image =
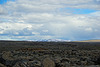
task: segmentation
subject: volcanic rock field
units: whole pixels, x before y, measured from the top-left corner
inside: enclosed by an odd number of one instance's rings
[[[100,67],[100,42],[41,42],[25,41],[0,41],[0,67]]]

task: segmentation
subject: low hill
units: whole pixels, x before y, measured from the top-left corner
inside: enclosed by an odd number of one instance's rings
[[[76,42],[100,42],[100,40],[84,40],[82,41],[73,41]]]

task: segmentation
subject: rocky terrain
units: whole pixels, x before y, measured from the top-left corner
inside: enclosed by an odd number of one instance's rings
[[[0,49],[1,47],[0,56],[0,67],[100,67],[100,52],[99,47],[100,49],[100,43],[75,43],[67,42],[69,43],[59,42],[61,43],[56,42],[56,43],[54,42],[50,43],[52,42],[8,42],[2,41],[4,42],[0,42]],[[10,46],[4,46],[8,44]],[[5,49],[5,50],[3,49],[4,47]],[[18,45],[21,44],[23,45]],[[15,44],[17,43],[17,45]],[[13,43],[13,47],[12,45]]]

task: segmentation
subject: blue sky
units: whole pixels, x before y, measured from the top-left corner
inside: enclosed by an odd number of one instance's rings
[[[85,1],[79,0],[43,0],[0,0],[0,39],[3,40],[40,40],[51,39],[56,40],[54,39],[67,40],[74,40],[72,41],[79,40],[97,39],[100,39],[100,23],[99,25],[100,17],[100,5],[97,3],[100,3],[100,0],[89,0]]]
[[[72,12],[74,14],[87,14],[92,13],[97,11],[98,10],[88,9],[74,8],[61,8],[60,11],[65,12]]]
[[[3,4],[7,2],[7,0],[0,0],[0,4]]]
[[[14,0],[0,0],[0,4],[4,4],[8,1],[16,1]]]
[[[0,4],[2,4],[7,0],[0,0]]]

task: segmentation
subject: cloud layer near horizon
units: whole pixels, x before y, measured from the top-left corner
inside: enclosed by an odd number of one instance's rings
[[[0,6],[0,39],[17,40],[33,40],[50,39],[57,39],[72,40],[76,40],[93,39],[100,39],[100,4],[100,0],[88,0],[84,1],[80,0],[17,0],[15,1],[10,1],[5,4],[1,5]],[[84,14],[75,14],[73,10],[71,9],[79,9],[83,10]],[[88,12],[88,14],[85,14],[84,9],[94,10],[94,12]]]

